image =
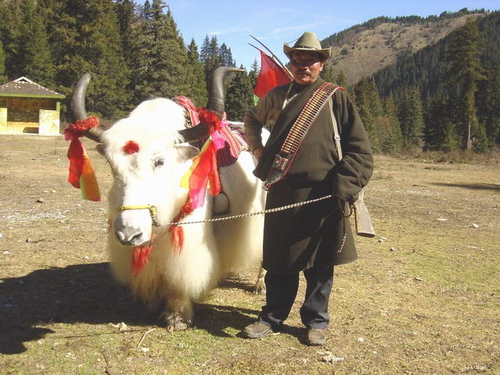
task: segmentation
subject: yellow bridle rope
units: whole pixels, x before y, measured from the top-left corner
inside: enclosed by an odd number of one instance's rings
[[[120,206],[117,210],[121,212],[127,210],[138,210],[145,209],[149,210],[152,221],[154,226],[159,227],[160,225],[156,217],[157,213],[156,207],[152,205],[139,205],[135,206]]]

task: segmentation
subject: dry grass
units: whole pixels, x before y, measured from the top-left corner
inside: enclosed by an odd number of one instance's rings
[[[378,234],[375,239],[358,239],[360,259],[355,263],[337,268],[331,303],[332,319],[328,344],[320,349],[303,345],[304,334],[298,315],[302,291],[287,323],[286,333],[260,340],[246,340],[239,334],[243,327],[253,321],[263,302],[263,297],[250,293],[256,272],[249,272],[229,280],[196,307],[195,327],[185,332],[167,333],[156,314],[145,311],[141,304],[133,301],[126,290],[114,284],[108,270],[105,250],[106,202],[94,203],[81,200],[79,192],[67,184],[66,143],[60,138],[32,136],[0,136],[0,252],[2,281],[0,285],[0,374],[246,374],[500,374],[500,302],[499,229],[500,178],[496,164],[455,164],[377,157],[377,170],[367,190],[367,200]],[[93,150],[91,153],[103,191],[109,187],[111,176],[104,161]]]

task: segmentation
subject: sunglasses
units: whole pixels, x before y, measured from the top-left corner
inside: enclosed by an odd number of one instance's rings
[[[298,59],[292,59],[290,62],[292,66],[299,67],[308,67],[320,62],[322,60],[315,58],[317,59],[304,59],[306,60]]]

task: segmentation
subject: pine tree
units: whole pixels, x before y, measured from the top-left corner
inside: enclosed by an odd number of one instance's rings
[[[204,64],[205,64],[209,57],[210,55],[211,57],[212,53],[210,50],[210,39],[207,34],[205,37],[201,48],[200,55],[200,61]]]
[[[473,140],[478,148],[484,147],[482,140],[481,129],[477,116],[477,109],[475,101],[475,96],[478,89],[478,81],[484,79],[483,71],[480,60],[481,53],[484,49],[484,37],[479,30],[477,23],[473,18],[469,18],[464,26],[457,30],[446,55],[450,62],[450,66],[447,76],[449,84],[457,87],[463,99],[464,106],[465,138],[465,149],[472,150]]]
[[[55,67],[51,52],[51,48],[45,26],[45,18],[44,9],[36,4],[31,0],[23,0],[21,4],[21,8],[23,16],[23,23],[21,27],[20,46],[20,51],[23,61],[21,74],[26,76],[44,86],[53,87],[55,84]]]
[[[213,35],[211,39],[206,34],[201,50],[200,55],[200,59],[203,64],[204,68],[206,84],[207,91],[210,92],[211,90],[211,86],[213,73],[217,68],[221,66],[220,50],[219,49],[217,37]]]
[[[226,97],[226,106],[227,119],[235,121],[242,121],[246,110],[253,105],[253,88],[250,76],[244,71],[235,73],[233,78],[227,90]],[[239,67],[244,70],[243,66]]]
[[[233,60],[231,49],[224,43],[220,46],[219,53],[221,66],[233,67],[237,66],[235,60]]]
[[[439,95],[432,99],[428,105],[425,117],[425,127],[424,132],[425,150],[449,152],[460,150],[460,138],[457,132],[457,128],[455,124],[460,120],[456,115],[459,111],[456,107],[455,103],[447,97],[443,95]]]
[[[189,85],[188,96],[194,104],[198,107],[205,106],[208,100],[208,96],[205,83],[205,76],[202,64],[199,59],[198,47],[194,39],[192,39],[190,44],[189,44],[187,53],[188,55],[188,65],[190,69],[189,74],[187,81]]]
[[[423,110],[422,103],[418,89],[414,88],[414,89],[405,91],[398,101],[398,116],[401,126],[401,130],[403,138],[403,146],[405,150],[418,149],[422,149],[423,128],[424,130]]]
[[[489,63],[486,69],[486,80],[480,82],[479,89],[477,94],[478,112],[479,121],[486,126],[485,130],[492,142],[493,142],[500,146],[500,62]]]
[[[133,49],[137,47],[137,43],[135,39],[137,38],[137,30],[139,23],[139,17],[137,13],[136,6],[134,2],[130,0],[116,0],[117,8],[116,8],[118,23],[124,51],[126,55],[127,62],[129,58],[127,55],[133,53]],[[129,63],[130,67],[132,65]]]
[[[342,70],[341,69],[338,75],[337,74],[336,80],[335,82],[342,87],[346,88],[347,90],[348,86],[348,82],[347,77],[344,71]]]
[[[135,103],[158,96],[169,97],[188,94],[189,89],[185,78],[188,73],[188,57],[184,42],[178,31],[177,26],[169,9],[164,14],[163,9],[168,7],[163,0],[153,0],[152,5],[146,0],[141,27],[141,35],[138,65],[136,72]]]
[[[130,97],[126,90],[126,83],[129,79],[129,71],[125,62],[119,30],[119,25],[116,10],[116,5],[105,0],[97,0],[98,4],[94,5],[94,9],[98,12],[95,16],[96,22],[96,30],[92,40],[96,48],[97,59],[96,70],[96,80],[95,84],[96,92],[96,97],[95,106],[96,110],[104,116],[111,118],[121,115],[121,111],[130,100]]]
[[[375,151],[379,151],[381,146],[377,129],[377,122],[382,121],[381,117],[383,117],[382,105],[376,84],[373,79],[363,78],[353,87],[353,97],[362,120],[369,136],[372,147]]]
[[[20,42],[22,19],[22,15],[18,1],[5,2],[0,3],[0,40],[2,41],[5,55],[5,74],[7,75],[7,79],[14,79],[20,77],[19,72],[22,65],[22,58],[19,53],[20,47]]]
[[[138,8],[132,0],[117,0],[117,14],[124,60],[130,74],[126,81],[125,86],[127,93],[127,97],[132,98],[133,92],[135,87],[134,72],[137,66],[140,36],[139,38],[140,22]],[[125,109],[128,111],[134,106],[133,103],[129,103]]]
[[[253,91],[255,87],[259,74],[259,65],[257,59],[255,59],[251,66],[248,76],[251,90],[252,102],[251,106],[253,106],[257,104],[259,100],[258,96],[255,95]]]
[[[321,78],[328,82],[337,83],[335,79],[333,68],[334,67],[330,64],[325,64],[322,72],[321,73]]]
[[[384,103],[384,107],[385,117],[387,120],[387,128],[383,134],[379,129],[380,136],[381,152],[392,154],[397,153],[402,151],[403,145],[403,139],[401,131],[401,125],[398,118],[397,113],[397,107],[395,102],[392,96],[389,96]]]
[[[249,74],[250,82],[252,89],[255,87],[259,73],[259,65],[257,60],[255,59],[253,63],[252,64]]]
[[[447,121],[444,128],[443,139],[440,146],[440,150],[447,153],[457,151],[460,146],[460,141],[458,135],[457,137],[456,129],[455,125],[451,121]]]
[[[6,82],[7,81],[7,77],[5,74],[5,53],[3,48],[3,44],[1,40],[0,41],[0,85]]]
[[[92,78],[87,97],[87,105],[89,110],[105,117],[111,118],[117,116],[129,101],[125,87],[129,77],[123,54],[115,5],[111,0],[66,0],[61,2],[53,1],[54,7],[51,11],[56,12],[57,16],[47,27],[51,30],[50,35],[53,55],[57,63],[56,81],[59,86],[59,91],[68,96],[68,101],[75,84],[84,72],[91,72]]]

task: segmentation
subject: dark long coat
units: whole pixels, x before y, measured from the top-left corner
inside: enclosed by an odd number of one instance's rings
[[[333,111],[341,133],[343,159],[339,162],[334,140],[333,126],[329,106],[325,105],[311,126],[284,179],[270,187],[265,208],[274,208],[323,197],[331,194],[333,198],[295,208],[267,214],[265,219],[264,238],[264,257],[263,266],[266,270],[278,274],[286,274],[295,273],[312,266],[325,266],[341,264],[353,261],[357,258],[356,250],[345,203],[353,203],[358,192],[368,183],[373,171],[373,160],[371,147],[363,124],[356,109],[345,92],[338,90],[333,97]],[[298,92],[294,99],[281,111],[279,111],[290,85],[281,86],[268,93],[254,109],[248,111],[245,117],[245,127],[248,141],[252,149],[262,146],[259,135],[264,124],[272,123],[273,129],[254,174],[261,179],[265,180],[275,155],[280,149],[289,130],[310,96],[324,81],[319,78],[316,82],[304,87],[296,86],[290,93]]]

